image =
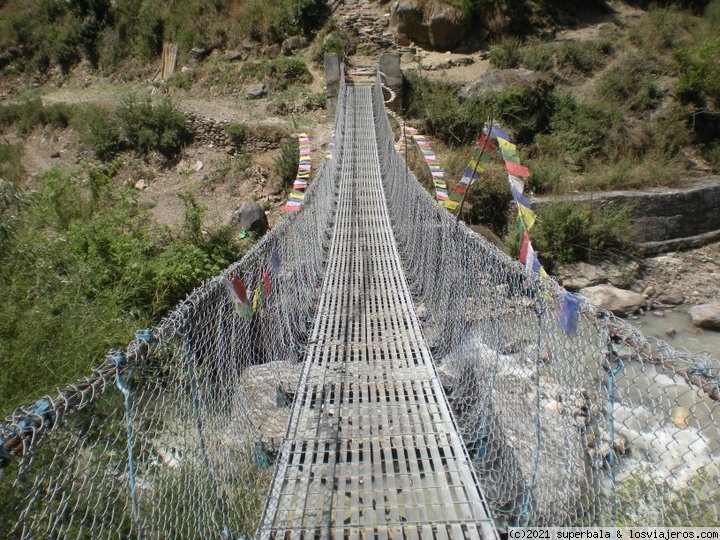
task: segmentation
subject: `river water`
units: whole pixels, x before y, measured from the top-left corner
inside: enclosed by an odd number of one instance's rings
[[[665,341],[675,349],[684,349],[692,353],[708,353],[714,366],[720,367],[720,331],[699,329],[693,325],[687,312],[687,308],[679,308],[673,311],[667,311],[662,318],[650,313],[636,319],[627,321],[637,328],[647,337],[654,337]],[[672,338],[667,332],[673,333]]]

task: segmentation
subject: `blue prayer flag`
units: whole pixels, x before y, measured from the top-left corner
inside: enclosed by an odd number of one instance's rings
[[[577,335],[577,330],[579,319],[579,301],[575,296],[568,292],[565,292],[560,301],[559,324],[564,334],[569,335]]]

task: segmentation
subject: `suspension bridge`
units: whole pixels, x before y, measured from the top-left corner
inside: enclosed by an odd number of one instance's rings
[[[156,327],[141,331],[125,350],[114,351],[84,380],[18,409],[0,427],[0,536],[11,538],[192,538],[494,538],[509,525],[712,525],[718,522],[720,440],[717,367],[707,358],[680,352],[645,338],[626,324],[583,303],[577,332],[569,336],[558,327],[559,309],[552,280],[543,281],[455,220],[423,190],[396,151],[379,78],[368,84],[341,81],[331,153],[309,188],[302,209],[287,216],[242,259],[194,291]]]

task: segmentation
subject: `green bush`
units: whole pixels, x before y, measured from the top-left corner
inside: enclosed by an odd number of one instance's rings
[[[21,143],[10,143],[6,141],[0,141],[0,183],[4,186],[3,179],[6,183],[17,184],[24,176],[24,169],[21,162],[23,151],[23,147]]]
[[[312,81],[312,77],[304,60],[298,57],[281,57],[273,59],[246,63],[242,68],[241,72],[244,76],[256,79],[257,81],[265,80],[272,90],[284,90],[289,87],[296,84],[308,84]]]
[[[288,188],[292,185],[296,175],[299,162],[299,144],[297,138],[291,137],[282,140],[280,146],[280,151],[275,161],[275,170],[279,183],[277,191]]]
[[[78,133],[81,141],[99,160],[107,160],[122,148],[120,140],[121,131],[112,112],[103,107],[95,105],[88,105],[79,109],[70,122]]]
[[[425,124],[424,133],[436,137],[452,147],[470,143],[476,139],[485,122],[489,120],[490,106],[475,100],[466,100],[461,102],[458,96],[459,85],[440,82],[431,82],[426,78],[410,71],[405,78],[404,105],[404,117],[422,120]]]
[[[135,198],[133,191],[117,187],[114,175],[121,163],[117,161],[109,166],[93,165],[75,172],[49,171],[39,184],[37,193],[15,212],[17,220],[13,233],[0,250],[0,353],[4,366],[0,373],[0,410],[3,414],[43,393],[76,380],[102,359],[108,348],[125,345],[135,330],[153,323],[194,287],[215,274],[241,255],[228,228],[219,228],[203,234],[203,210],[191,201],[187,203],[186,225],[180,234],[152,225]]]
[[[603,100],[617,103],[630,110],[643,111],[657,107],[663,96],[656,83],[657,71],[650,60],[639,55],[628,55],[621,63],[604,73],[597,86],[598,96]]]
[[[632,251],[633,230],[629,220],[629,207],[620,207],[600,208],[586,203],[562,202],[542,206],[538,211],[538,221],[532,231],[533,246],[539,253],[544,262],[551,268],[553,264],[592,260],[598,257],[611,257]],[[506,237],[506,243],[513,256],[518,256],[520,247],[521,231],[515,227]]]
[[[247,140],[249,131],[247,124],[237,124],[233,123],[226,126],[225,131],[234,146],[239,149],[243,147]]]
[[[709,104],[720,108],[720,36],[716,36],[693,47],[675,49],[674,55],[676,62],[676,68],[681,75],[676,87],[679,97],[685,103],[691,103],[699,107],[703,107]]]
[[[125,99],[117,111],[116,115],[122,135],[124,145],[140,154],[146,154],[151,151],[157,151],[167,158],[172,158],[178,155],[183,146],[191,140],[191,135],[187,127],[187,119],[185,115],[178,111],[169,99],[165,99],[156,105],[152,104],[148,98],[139,98],[132,96]]]
[[[499,69],[510,69],[519,67],[522,61],[521,44],[516,38],[506,38],[501,41],[499,45],[490,50],[489,60],[492,65]]]

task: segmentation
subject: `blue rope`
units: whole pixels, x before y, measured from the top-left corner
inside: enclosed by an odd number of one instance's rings
[[[137,499],[134,457],[134,431],[132,425],[132,398],[129,384],[130,386],[134,373],[134,365],[129,371],[125,382],[122,378],[122,369],[126,361],[126,356],[123,351],[115,350],[111,350],[107,359],[115,364],[116,372],[116,384],[118,388],[122,393],[124,397],[126,430],[127,436],[128,467],[129,485],[131,495],[132,515],[139,537],[139,509]]]
[[[532,511],[532,491],[534,487],[540,460],[541,429],[540,412],[541,401],[540,398],[540,375],[541,353],[542,319],[546,309],[545,302],[542,297],[539,297],[539,304],[535,308],[537,321],[536,344],[535,373],[536,390],[535,403],[536,408],[535,421],[536,446],[534,456],[533,468],[530,481],[523,497],[523,502],[520,515],[518,518],[518,526],[524,527],[529,525]],[[538,279],[536,276],[535,281],[535,293],[538,294]]]
[[[611,500],[611,526],[616,527],[617,504],[616,491],[616,466],[615,440],[614,407],[615,377],[621,370],[624,366],[622,360],[617,353],[614,348],[611,340],[608,340],[608,356],[604,368],[607,373],[608,409],[609,435],[610,451],[607,458],[610,470],[611,490],[610,494]],[[615,364],[611,366],[611,362]]]

